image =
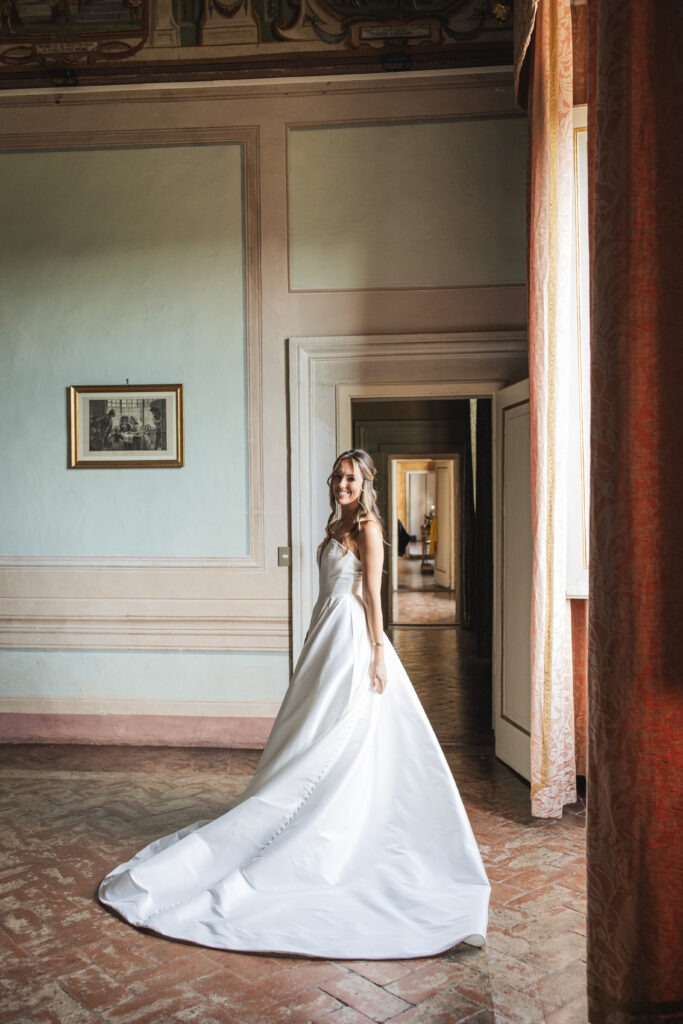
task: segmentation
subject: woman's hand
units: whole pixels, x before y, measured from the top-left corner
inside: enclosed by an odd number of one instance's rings
[[[370,671],[370,687],[380,694],[384,692],[386,686],[387,676],[382,647],[373,647],[373,653]]]

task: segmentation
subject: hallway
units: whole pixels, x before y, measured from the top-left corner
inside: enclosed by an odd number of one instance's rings
[[[103,910],[93,897],[96,884],[110,868],[149,841],[195,819],[216,817],[238,796],[258,761],[257,750],[39,746],[0,747],[3,784],[0,794],[0,1021],[4,1024],[191,1024],[364,1024],[388,1021],[404,1024],[509,1023],[585,1024],[585,908],[584,803],[568,808],[560,821],[530,817],[528,787],[493,757],[486,664],[472,657],[470,633],[457,629],[392,628],[391,636],[439,737],[465,803],[493,887],[487,946],[481,950],[461,945],[438,957],[396,962],[313,961],[304,958],[237,954],[197,948],[136,931]]]
[[[392,609],[391,622],[418,624],[451,625],[455,622],[456,610],[454,591],[439,587],[434,584],[433,561],[428,572],[422,572],[420,556],[407,556],[398,559],[398,588],[391,594]],[[411,543],[410,548],[418,546]]]

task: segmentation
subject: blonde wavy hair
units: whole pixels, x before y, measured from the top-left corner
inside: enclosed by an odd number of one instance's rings
[[[357,511],[351,529],[341,538],[335,538],[349,551],[347,537],[357,536],[363,523],[370,521],[377,521],[384,536],[382,519],[377,502],[377,494],[375,488],[376,468],[370,455],[362,449],[353,449],[342,453],[337,457],[327,481],[331,511],[325,530],[325,535],[328,542],[333,536],[333,526],[341,519],[341,509],[335,499],[333,491],[333,482],[335,474],[343,461],[351,462],[355,471],[359,471],[362,478],[362,488]]]

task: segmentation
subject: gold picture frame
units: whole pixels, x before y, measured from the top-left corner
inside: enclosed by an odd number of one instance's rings
[[[68,467],[78,469],[151,468],[181,468],[184,464],[183,384],[125,386],[76,385],[68,387]]]

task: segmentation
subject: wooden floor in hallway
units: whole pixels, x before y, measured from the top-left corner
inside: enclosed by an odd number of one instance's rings
[[[134,930],[98,905],[95,887],[107,871],[155,838],[201,818],[213,818],[230,807],[256,767],[259,752],[243,750],[101,747],[1,746],[0,750],[0,1020],[4,1024],[361,1024],[388,1022],[392,1024],[510,1024],[586,1024],[584,802],[567,809],[562,820],[535,820],[529,813],[529,787],[494,758],[490,728],[489,665],[474,657],[471,633],[457,629],[394,627],[392,638],[440,739],[470,817],[493,888],[487,946],[479,950],[462,944],[439,956],[419,960],[356,962],[231,953],[195,947]]]

